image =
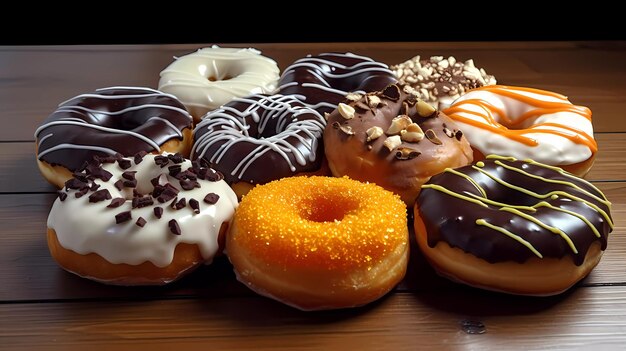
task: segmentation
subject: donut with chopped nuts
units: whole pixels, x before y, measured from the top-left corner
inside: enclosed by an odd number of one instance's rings
[[[315,56],[309,55],[296,61],[285,69],[279,81],[278,93],[285,95],[292,95],[321,113],[330,113],[336,108],[338,103],[342,102],[349,93],[364,93],[379,90],[397,81],[387,65],[364,56],[356,55],[352,53],[322,53]]]
[[[131,158],[124,158],[119,154],[112,156],[95,158],[83,169],[74,173],[73,177],[66,182],[50,212],[47,224],[48,245],[52,256],[65,270],[86,278],[104,283],[118,285],[162,285],[175,280],[202,264],[208,264],[223,248],[223,238],[238,202],[235,194],[226,183],[220,173],[199,162],[192,162],[177,154],[145,155],[141,153]]]
[[[137,87],[109,87],[76,96],[62,103],[44,122],[35,132],[38,167],[48,182],[60,188],[72,177],[72,173],[78,170],[95,156],[109,156],[118,153],[128,157],[140,152],[148,152],[158,154],[163,152],[178,153],[188,156],[192,141],[192,118],[183,105],[172,95],[163,93],[153,89]]]
[[[402,63],[390,67],[400,83],[409,85],[415,89],[419,98],[427,102],[436,108],[441,109],[447,108],[455,100],[469,90],[484,86],[497,84],[495,77],[486,73],[485,69],[476,67],[472,58],[463,62],[457,61],[455,57],[433,56],[424,60],[418,55]]]
[[[325,153],[330,168],[334,176],[347,176],[362,181],[373,182],[399,195],[409,207],[413,205],[422,185],[432,176],[448,168],[456,168],[470,164],[473,159],[472,149],[464,135],[453,120],[416,96],[416,92],[409,86],[393,84],[380,91],[361,95],[354,94],[329,115],[324,134]]]

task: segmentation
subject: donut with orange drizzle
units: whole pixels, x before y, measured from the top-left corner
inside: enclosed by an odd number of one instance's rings
[[[484,155],[495,154],[523,159],[532,159],[545,164],[556,166],[579,176],[584,176],[592,166],[597,150],[597,144],[593,137],[592,114],[589,108],[572,104],[567,97],[557,93],[531,88],[497,85],[483,87],[471,91],[456,100],[444,113],[454,119],[469,141],[474,151],[474,161],[484,160]]]

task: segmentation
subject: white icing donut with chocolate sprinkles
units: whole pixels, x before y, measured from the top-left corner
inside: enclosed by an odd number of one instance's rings
[[[262,55],[260,51],[252,48],[221,48],[217,46],[211,46],[178,58],[160,73],[159,90],[177,96],[193,116],[196,123],[208,112],[217,108],[237,97],[243,97],[251,94],[270,93],[274,91],[279,77],[279,69],[275,61]]]
[[[106,283],[123,285],[164,284],[176,279],[198,265],[211,262],[220,249],[218,236],[224,233],[237,205],[237,197],[223,179],[220,173],[197,162],[192,162],[177,154],[147,155],[139,154],[132,158],[124,158],[119,155],[95,159],[65,184],[51,210],[48,220],[48,240],[51,253],[63,268],[84,277]]]

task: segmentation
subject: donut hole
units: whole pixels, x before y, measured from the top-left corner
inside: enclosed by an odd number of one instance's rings
[[[207,78],[207,79],[212,82],[219,81],[224,81],[232,79],[233,77],[229,75],[226,75],[222,77],[217,77],[213,75],[212,75]]]
[[[359,205],[358,200],[336,193],[330,193],[326,194],[314,194],[302,203],[300,209],[300,216],[304,219],[315,222],[330,222],[341,221],[348,214],[358,209]]]

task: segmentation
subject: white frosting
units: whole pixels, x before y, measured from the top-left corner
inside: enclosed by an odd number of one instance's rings
[[[175,95],[187,108],[197,121],[209,111],[216,109],[236,97],[242,97],[253,94],[271,93],[275,90],[279,75],[279,70],[275,61],[260,54],[260,51],[254,49],[224,48],[214,47],[200,49],[194,53],[178,58],[160,73],[159,90]],[[229,76],[231,79],[221,80]],[[217,79],[212,82],[209,78]]]
[[[146,155],[141,163],[136,165],[131,161],[133,166],[126,170],[122,170],[117,163],[104,164],[103,168],[114,175],[107,183],[97,178],[95,182],[101,185],[98,190],[107,189],[113,198],[122,197],[127,199],[125,203],[116,208],[106,208],[112,200],[106,200],[94,203],[89,203],[90,192],[79,198],[74,197],[75,190],[67,190],[68,196],[64,201],[56,200],[49,215],[47,224],[49,228],[54,229],[62,247],[81,254],[96,253],[111,263],[116,264],[123,263],[135,265],[148,261],[159,267],[165,267],[172,262],[175,248],[179,243],[196,244],[206,262],[210,263],[218,250],[218,233],[223,222],[230,222],[238,203],[236,195],[223,180],[215,182],[198,179],[201,187],[186,191],[180,188],[179,181],[168,175],[168,167],[161,168],[154,163],[155,155]],[[141,194],[147,194],[154,190],[150,180],[162,174],[166,177],[171,184],[179,189],[178,199],[186,198],[187,206],[179,210],[172,209],[169,205],[170,201],[160,204],[155,198],[154,205],[132,209],[132,188],[124,188],[120,192],[114,185],[124,171],[136,171],[137,189]],[[125,211],[131,211],[132,219],[116,225],[115,215]],[[168,224],[173,218],[178,221],[182,235],[171,234]],[[219,194],[219,199],[215,205],[206,204],[203,200],[208,193]],[[196,215],[188,203],[191,198],[198,200],[200,205],[200,213]],[[153,211],[155,205],[164,209],[162,217],[158,220]],[[134,224],[139,217],[144,218],[147,222],[143,228]],[[187,159],[181,165],[183,171],[191,167],[191,162]]]
[[[266,153],[277,153],[294,173],[296,169],[289,156],[291,154],[298,164],[305,165],[307,161],[303,152],[288,140],[296,137],[303,144],[309,155],[309,162],[313,162],[316,158],[316,151],[326,123],[324,118],[315,110],[304,107],[290,105],[299,102],[294,96],[277,94],[270,96],[253,95],[247,98],[239,98],[232,100],[249,104],[245,110],[239,111],[229,106],[225,106],[208,114],[197,126],[196,130],[208,129],[209,131],[195,140],[191,153],[193,158],[203,158],[208,150],[215,142],[227,141],[214,154],[207,158],[210,163],[218,164],[222,158],[227,157],[231,148],[239,143],[249,143],[256,146],[253,152],[240,160],[236,167],[232,170],[231,175],[241,179],[246,171],[256,159]],[[275,135],[263,138],[254,138],[249,136],[246,119],[251,117],[258,126],[258,131],[260,135],[271,118],[276,120],[277,129],[284,131]],[[302,114],[314,114],[318,120],[313,119],[291,122]],[[308,136],[303,138],[300,134]],[[250,99],[253,97],[261,99]]]
[[[474,112],[472,113],[462,111],[444,112],[454,119],[472,146],[485,155],[492,154],[514,157],[520,159],[532,159],[539,162],[551,165],[566,165],[573,164],[587,160],[592,154],[592,150],[583,143],[577,143],[564,136],[543,132],[545,130],[553,130],[570,135],[580,134],[580,138],[587,138],[593,140],[593,129],[591,121],[584,116],[585,107],[572,105],[566,97],[555,96],[551,93],[538,90],[531,92],[514,87],[500,86],[495,86],[475,89],[458,98],[452,105],[451,110],[458,108]],[[534,118],[530,118],[511,129],[523,129],[523,136],[536,140],[537,145],[528,145],[514,140],[504,135],[479,127],[462,122],[458,117],[470,119],[483,124],[495,124],[505,125],[518,122],[524,114],[537,110],[544,101],[553,103],[549,112]],[[499,94],[499,91],[508,92],[531,99],[527,101]],[[505,117],[488,108],[493,107],[504,112]],[[550,123],[555,125],[542,127],[541,123]],[[565,110],[574,108],[582,113]],[[482,101],[477,105],[476,100]]]

